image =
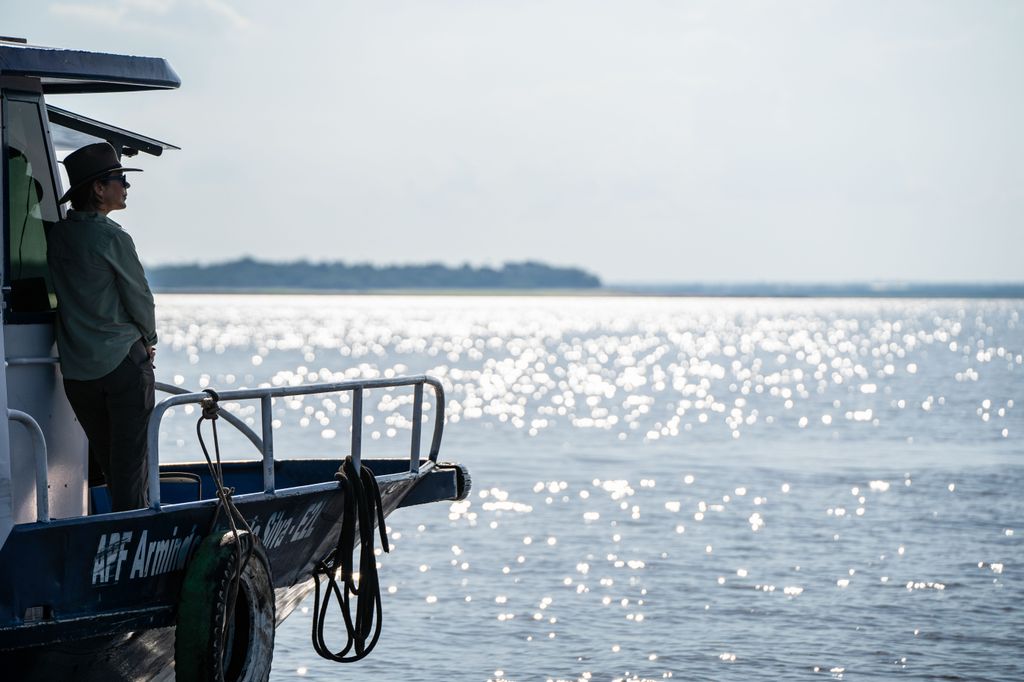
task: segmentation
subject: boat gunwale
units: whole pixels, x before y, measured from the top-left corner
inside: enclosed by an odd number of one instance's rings
[[[157,515],[207,506],[215,506],[220,503],[218,498],[211,497],[193,501],[166,504],[157,509],[150,507],[120,511],[52,519],[48,521],[33,521],[15,524],[11,530],[29,531],[35,527],[50,528],[88,524],[92,519],[133,518]],[[242,505],[337,490],[339,484],[337,480],[320,482],[278,489],[273,492],[260,491],[232,496],[233,502]],[[415,472],[408,471],[389,474],[375,475],[378,484],[383,485],[419,479],[429,474],[437,465],[432,460],[421,461],[419,471]],[[261,464],[260,460],[243,460],[223,463],[231,465]],[[198,462],[166,463],[165,466],[194,465]],[[340,461],[335,458],[314,458],[329,461]],[[369,466],[374,460],[365,460]],[[280,461],[303,461],[301,460],[276,460]]]

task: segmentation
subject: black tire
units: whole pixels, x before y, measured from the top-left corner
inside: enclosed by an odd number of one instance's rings
[[[206,536],[188,566],[178,606],[175,645],[175,673],[177,682],[266,682],[269,677],[273,654],[275,626],[275,600],[268,560],[262,546],[247,532],[239,531],[237,544],[235,534],[229,531],[223,534]],[[230,604],[240,544],[243,558],[248,554],[248,560],[244,563],[233,608]]]

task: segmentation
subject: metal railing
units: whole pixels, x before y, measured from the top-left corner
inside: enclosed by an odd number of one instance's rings
[[[22,423],[30,433],[32,439],[35,470],[37,521],[46,523],[50,522],[48,498],[48,456],[45,438],[41,428],[34,418],[27,413],[14,409],[8,409],[8,420]],[[5,358],[4,366],[58,365],[59,357],[49,356],[39,356],[37,357],[21,357]]]
[[[32,438],[35,473],[37,521],[45,523],[50,523],[48,493],[49,488],[48,479],[48,455],[45,437],[39,424],[30,414],[16,409],[8,409],[8,419],[23,424],[29,432]],[[49,365],[56,366],[59,362],[59,357],[48,356],[41,356],[4,358],[5,367],[41,365]]]
[[[240,432],[252,443],[259,452],[263,453],[263,440],[243,421],[228,411],[222,411],[219,416],[236,428]],[[184,395],[193,393],[194,392],[174,385],[163,382],[155,382],[155,389],[162,392],[169,393],[173,395]]]
[[[50,521],[48,497],[48,456],[45,438],[41,428],[34,418],[27,413],[14,409],[8,409],[8,419],[23,424],[30,433],[32,438],[35,473],[37,521],[46,523]]]
[[[260,400],[262,437],[258,442],[249,439],[262,451],[264,494],[275,493],[272,399],[276,398],[344,392],[352,392],[351,456],[358,471],[361,464],[363,409],[363,395],[365,390],[413,386],[414,392],[410,450],[409,474],[419,473],[423,402],[423,387],[428,384],[433,390],[435,397],[435,413],[433,433],[429,453],[429,461],[437,461],[443,429],[445,406],[444,390],[439,380],[424,374],[390,379],[373,379],[294,386],[235,390],[218,392],[220,403],[250,400]],[[206,392],[174,394],[156,405],[150,418],[148,429],[149,485],[150,508],[160,510],[159,457],[159,442],[160,424],[167,410],[178,405],[197,404],[210,397]]]
[[[4,361],[6,366],[50,365],[58,365],[60,360],[59,357],[51,356],[40,356],[36,357],[18,357],[8,358]]]

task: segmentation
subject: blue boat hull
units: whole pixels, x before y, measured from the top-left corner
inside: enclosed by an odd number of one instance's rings
[[[188,560],[215,520],[217,501],[204,463],[161,467],[172,483],[162,486],[163,509],[97,515],[16,526],[0,552],[0,670],[17,673],[14,679],[139,680],[173,678],[174,624],[176,607]],[[268,496],[258,492],[262,485],[262,462],[234,462],[223,465],[226,485],[236,488],[235,504],[264,545],[270,564],[279,624],[312,588],[311,570],[336,544],[344,506],[344,495],[333,477],[342,460],[287,460],[275,462],[279,491]],[[364,460],[378,479],[385,515],[399,507],[465,497],[469,483],[462,468],[422,461],[420,473],[408,474],[408,460]],[[226,520],[220,515],[214,528],[223,528]]]

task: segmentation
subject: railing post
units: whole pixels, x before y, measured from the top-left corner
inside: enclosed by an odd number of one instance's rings
[[[262,430],[263,472],[264,486],[264,492],[270,494],[275,492],[275,477],[273,429],[272,396],[265,395],[260,398],[261,404]]]
[[[38,423],[30,414],[14,409],[8,409],[8,419],[23,424],[29,432],[32,440],[35,471],[37,522],[50,523],[48,497],[48,454],[44,435]]]
[[[159,426],[164,414],[169,406],[165,400],[155,406],[153,411],[150,415],[147,430],[147,452],[149,475],[148,487],[149,491],[149,508],[158,512],[161,508],[160,495],[159,446]]]
[[[420,448],[423,398],[423,383],[416,383],[414,387],[414,400],[412,420],[412,431],[410,461],[410,473],[419,473]]]
[[[361,464],[361,444],[362,422],[363,400],[363,389],[358,387],[353,389],[352,427],[351,448],[351,454],[356,472],[360,472]]]
[[[434,425],[429,454],[429,460],[436,463],[438,457],[440,445],[443,433],[445,409],[445,396],[442,384],[438,381],[429,377],[425,377],[424,381],[430,384],[434,392],[435,404],[435,410]]]

